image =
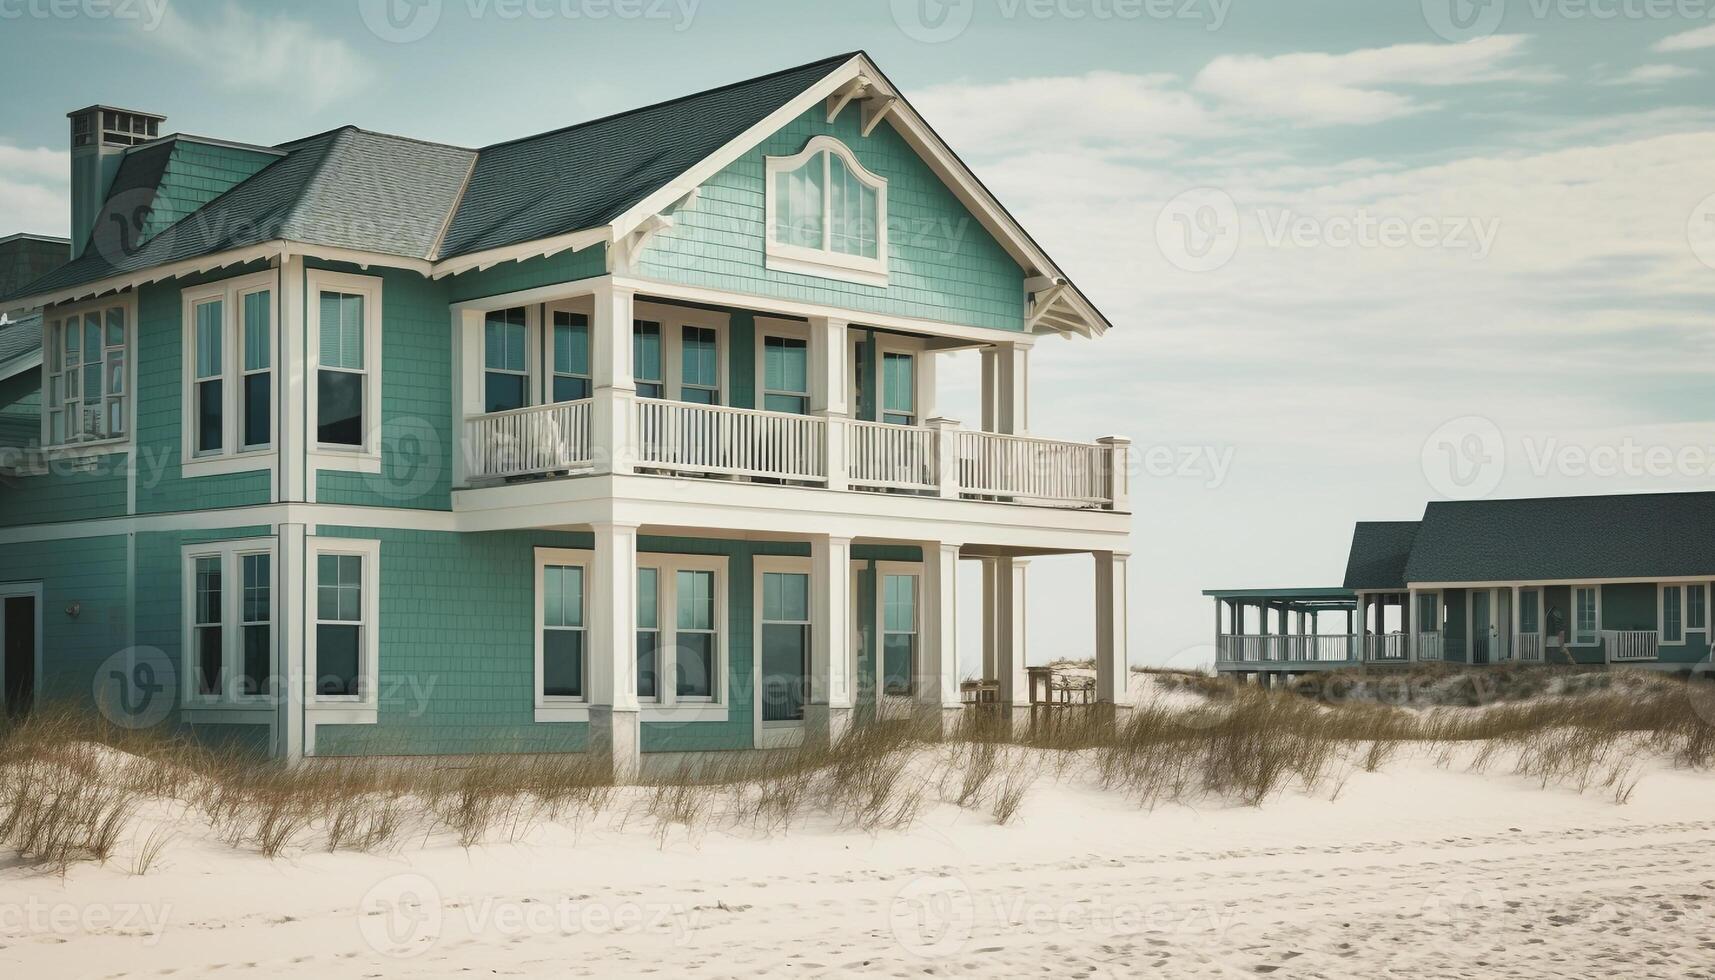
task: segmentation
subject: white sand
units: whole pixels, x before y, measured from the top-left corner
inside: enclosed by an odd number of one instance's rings
[[[871,836],[812,824],[772,838],[714,830],[689,840],[681,827],[662,847],[649,821],[605,813],[585,827],[537,826],[517,844],[409,846],[389,856],[300,852],[273,862],[183,828],[155,871],[132,878],[129,849],[104,867],[76,866],[64,880],[11,866],[0,869],[0,963],[9,977],[256,976],[756,976],[784,971],[899,976],[1518,976],[1715,977],[1715,777],[1650,765],[1627,806],[1495,772],[1479,776],[1408,753],[1379,774],[1354,773],[1335,802],[1291,793],[1261,808],[1168,806],[1148,813],[1077,778],[1038,780],[1014,825],[999,828],[987,811],[932,804],[912,830]]]

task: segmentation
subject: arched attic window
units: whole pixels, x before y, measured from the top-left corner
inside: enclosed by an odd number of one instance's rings
[[[766,158],[767,258],[770,269],[886,286],[887,227],[886,180],[868,171],[845,144],[827,135],[812,138],[801,152],[791,156]]]

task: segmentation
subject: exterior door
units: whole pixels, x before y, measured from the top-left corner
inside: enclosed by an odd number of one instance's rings
[[[1512,627],[1513,610],[1512,605],[1512,594],[1510,589],[1497,589],[1494,594],[1494,606],[1493,651],[1496,659],[1502,661],[1512,661],[1515,657],[1512,636],[1514,631]]]
[[[4,710],[8,717],[20,717],[28,713],[35,701],[37,648],[39,639],[38,600],[33,593],[6,595],[0,603],[0,632],[3,636],[4,660]]]
[[[1473,664],[1486,664],[1491,662],[1492,639],[1491,592],[1484,590],[1475,590],[1470,593],[1471,644]]]

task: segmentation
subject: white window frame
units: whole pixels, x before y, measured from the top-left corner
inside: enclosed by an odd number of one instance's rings
[[[875,565],[875,623],[873,663],[875,698],[879,709],[889,698],[899,701],[915,699],[917,678],[923,652],[925,614],[924,607],[924,587],[926,579],[925,563],[891,562],[877,561]],[[889,575],[900,576],[914,576],[917,580],[914,609],[914,626],[917,639],[916,654],[913,665],[913,689],[908,695],[889,695],[884,686],[884,666],[886,629],[885,582]]]
[[[884,354],[889,352],[913,355],[916,359],[914,395],[917,411],[916,426],[923,427],[928,419],[937,417],[934,353],[922,339],[877,330],[873,334],[876,350],[876,378],[870,382],[877,386],[876,421],[880,422],[884,413],[881,406],[880,375]],[[863,330],[849,330],[850,337],[847,378],[849,411],[853,419],[860,418],[861,405],[858,379],[865,336]]]
[[[1518,595],[1513,614],[1515,632],[1521,636],[1530,636],[1543,637],[1546,627],[1546,590],[1538,586],[1521,586],[1518,590]],[[1524,598],[1528,594],[1534,594],[1536,598],[1536,629],[1530,633],[1519,628],[1521,619]]]
[[[223,280],[182,290],[181,300],[182,368],[181,375],[181,475],[191,477],[250,471],[267,468],[269,460],[275,456],[279,430],[279,361],[280,337],[278,272],[270,271]],[[221,346],[222,418],[222,449],[200,455],[196,449],[197,400],[196,395],[196,307],[211,301],[222,302]],[[269,368],[248,372],[244,370],[243,302],[247,296],[266,292],[269,296],[270,339]],[[269,403],[269,442],[263,446],[243,447],[243,384],[248,374],[273,373]]]
[[[380,473],[381,459],[383,360],[383,279],[375,276],[365,276],[311,269],[306,271],[307,371],[306,396],[309,402],[307,437],[312,447],[313,469],[341,469]],[[319,442],[319,419],[320,325],[321,295],[324,291],[362,295],[364,299],[364,443],[358,447]]]
[[[883,287],[888,285],[888,233],[887,180],[864,166],[846,144],[831,136],[819,135],[810,139],[798,154],[765,159],[765,256],[767,269],[846,281],[864,285]],[[860,182],[876,193],[877,257],[871,258],[832,251],[831,189],[825,168],[823,183],[823,248],[816,249],[779,241],[776,231],[776,175],[793,172],[821,153],[837,154]]]
[[[486,322],[490,315],[522,308],[525,314],[524,323],[525,330],[524,408],[547,404],[547,399],[542,392],[541,379],[543,375],[544,353],[543,330],[540,304],[523,304],[483,311],[480,327],[481,333],[479,348],[479,407],[485,410],[488,404],[487,389],[488,376],[491,371],[486,362]],[[514,373],[502,370],[494,373]]]
[[[658,670],[658,699],[643,705],[641,721],[725,721],[728,713],[732,646],[729,633],[728,608],[729,600],[728,559],[723,556],[638,552],[637,568],[659,569],[658,600],[661,604]],[[714,594],[715,674],[710,698],[681,699],[677,693],[677,575],[678,571],[709,571],[714,573]]]
[[[813,390],[815,386],[814,367],[809,362],[809,353],[812,346],[809,326],[807,322],[760,316],[755,318],[755,360],[754,367],[755,409],[766,410],[766,399],[769,394],[805,398],[807,416],[815,402]],[[802,393],[768,389],[766,385],[766,340],[768,336],[803,341],[806,348],[806,390]]]
[[[546,304],[540,323],[538,344],[534,345],[540,354],[541,380],[536,384],[538,405],[556,404],[554,393],[554,380],[562,373],[557,370],[554,353],[555,314],[566,313],[584,317],[588,334],[589,361],[584,374],[568,374],[564,376],[582,378],[588,381],[592,398],[594,393],[595,328],[592,303],[585,297],[575,301],[563,301]]]
[[[137,402],[136,394],[137,308],[135,292],[129,292],[118,296],[43,310],[42,318],[42,341],[40,446],[63,454],[95,456],[134,446]],[[124,311],[126,333],[123,351],[125,362],[124,393],[120,396],[124,409],[127,430],[121,436],[56,442],[51,437],[51,414],[54,410],[49,398],[52,374],[49,369],[57,356],[61,367],[58,376],[65,376],[63,339],[59,343],[59,351],[51,351],[50,346],[55,340],[51,327],[73,316],[77,316],[80,331],[84,314],[99,310],[105,346],[106,312],[116,308]],[[104,392],[107,376],[104,356],[103,363]],[[83,400],[80,386],[80,408]],[[65,418],[63,407],[58,410]]]
[[[205,709],[271,711],[277,703],[282,675],[280,656],[280,605],[281,589],[277,543],[275,538],[245,538],[186,544],[181,547],[182,587],[181,643],[182,696],[186,711]],[[273,687],[257,696],[240,694],[239,683],[243,666],[243,557],[263,554],[269,558],[270,670]],[[223,691],[212,696],[199,691],[195,618],[196,594],[196,566],[199,559],[218,559],[221,572]]]
[[[812,648],[806,651],[808,656],[805,677],[807,684],[813,684],[810,672],[813,668],[813,648],[816,625],[814,618],[816,603],[814,592],[817,586],[812,559],[805,557],[773,556],[758,556],[753,559],[753,600],[752,621],[754,625],[752,675],[754,733],[758,747],[783,747],[764,733],[789,731],[801,734],[806,719],[771,721],[764,721],[761,702],[762,686],[762,638],[764,602],[764,576],[768,573],[800,574],[806,576],[810,592],[807,612],[811,618],[805,622],[810,627]],[[807,689],[805,707],[810,706]],[[795,744],[796,740],[791,740],[786,744]]]
[[[595,655],[596,634],[591,622],[595,554],[592,550],[537,547],[535,551],[533,587],[534,595],[534,672],[533,695],[537,721],[587,721],[590,658]],[[581,696],[549,696],[544,693],[545,682],[543,633],[545,629],[545,571],[549,566],[564,567],[578,567],[583,569],[584,670],[580,686],[585,693]]]
[[[1710,590],[1706,583],[1692,582],[1658,584],[1657,616],[1658,646],[1682,647],[1689,645],[1691,633],[1701,635],[1698,645],[1706,645],[1709,632],[1709,604]],[[1670,590],[1678,592],[1680,599],[1681,626],[1679,639],[1674,641],[1667,640],[1665,612],[1665,597]],[[1704,596],[1702,605],[1703,625],[1695,628],[1690,625],[1691,619],[1690,588],[1703,586]]]
[[[682,327],[689,326],[711,329],[716,332],[718,396],[715,405],[731,405],[730,338],[730,318],[728,314],[716,311],[641,302],[635,302],[633,320],[659,322],[662,330],[662,370],[663,400],[683,402]]]
[[[306,537],[306,587],[304,591],[305,658],[303,697],[307,709],[317,713],[317,724],[375,724],[377,719],[380,683],[380,579],[381,541],[373,539],[324,537],[315,535]],[[362,616],[362,641],[360,648],[362,683],[360,696],[320,696],[316,689],[318,674],[317,626],[320,622],[318,612],[319,559],[323,555],[351,555],[361,558]]]
[[[1602,640],[1602,587],[1598,584],[1571,584],[1569,593],[1570,620],[1568,624],[1569,646],[1583,647],[1598,646]],[[1581,632],[1579,620],[1579,592],[1586,589],[1594,591],[1595,628],[1589,633]]]

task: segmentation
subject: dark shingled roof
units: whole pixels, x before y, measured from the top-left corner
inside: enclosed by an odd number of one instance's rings
[[[1405,575],[1412,583],[1643,578],[1715,575],[1715,491],[1429,503]]]
[[[1355,526],[1344,584],[1345,588],[1357,590],[1405,590],[1407,581],[1406,568],[1413,551],[1414,540],[1419,540],[1419,522],[1360,522]]]
[[[737,137],[854,57],[845,54],[651,106],[483,149],[438,258],[451,257],[541,239],[606,224]]]
[[[14,372],[13,367],[40,351],[42,338],[41,315],[39,311],[33,311],[20,317],[9,319],[0,324],[0,378],[10,377]]]

